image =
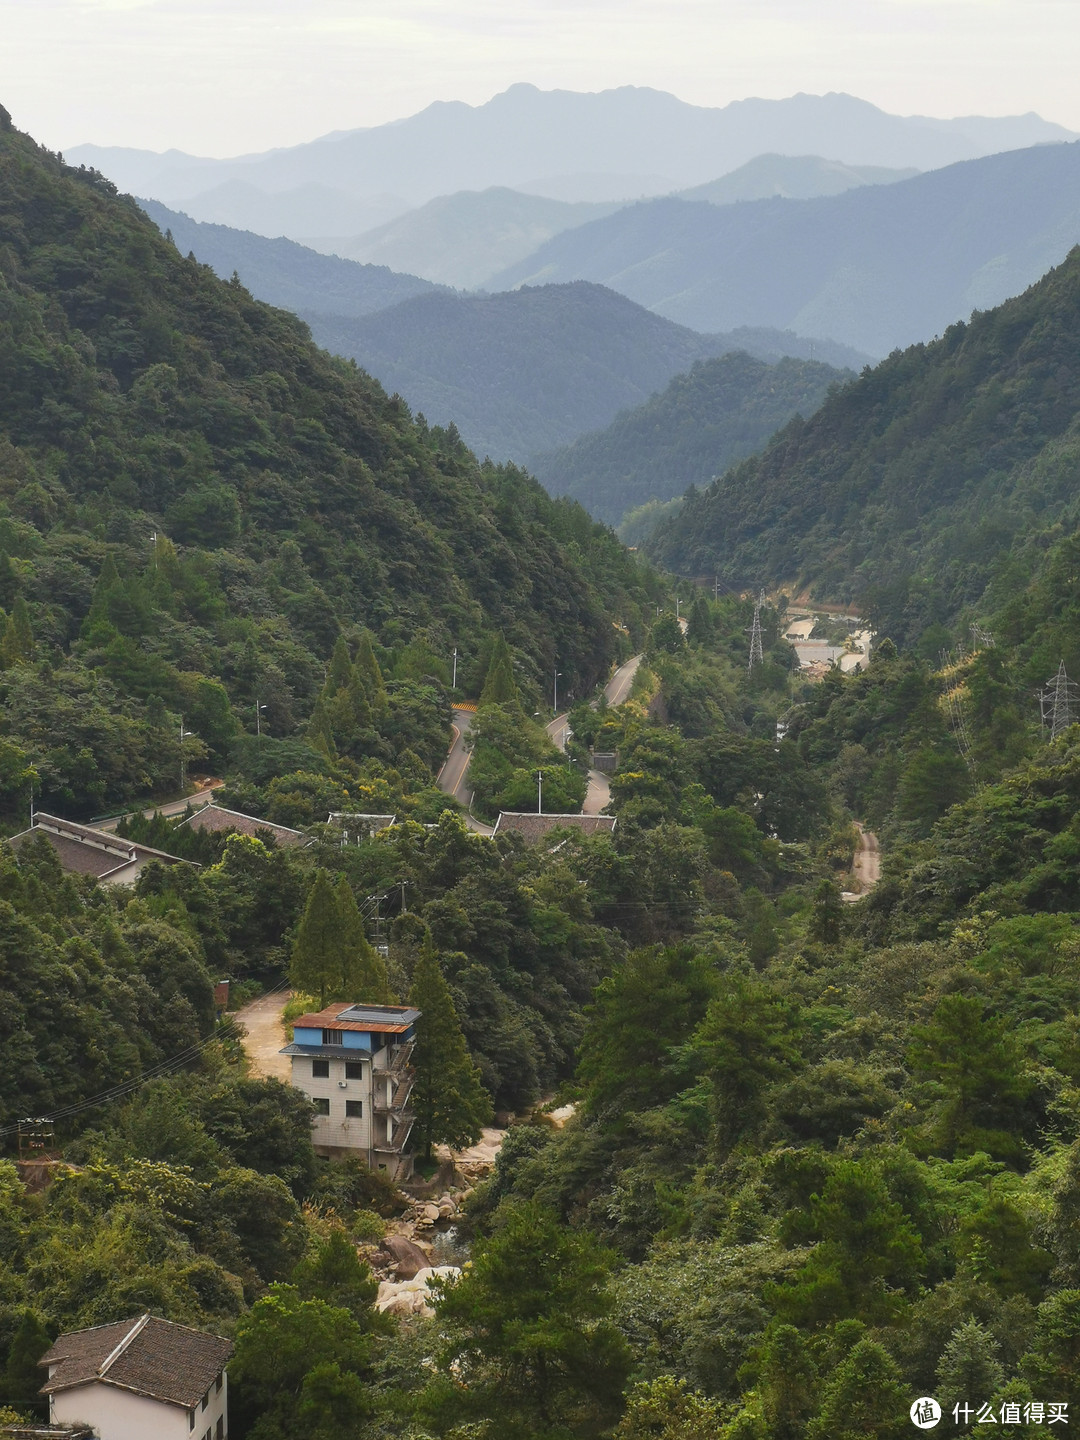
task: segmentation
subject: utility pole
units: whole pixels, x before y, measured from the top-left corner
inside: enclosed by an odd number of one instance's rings
[[[719,584],[718,573],[714,575],[714,603],[718,602],[718,592]]]
[[[453,661],[452,684],[452,689],[456,689],[456,680],[458,653],[456,645],[453,650]]]
[[[994,637],[992,633],[980,626],[977,622],[973,622],[970,628],[972,637],[972,648],[976,649],[980,647],[987,648],[994,648]]]

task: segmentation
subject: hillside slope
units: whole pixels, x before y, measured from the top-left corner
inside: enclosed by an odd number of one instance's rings
[[[455,424],[476,453],[517,460],[566,443],[611,421],[619,411],[638,405],[699,359],[737,349],[760,350],[770,359],[784,353],[789,338],[775,332],[704,336],[672,323],[597,285],[543,286],[487,296],[424,295],[355,322],[311,313],[305,315],[318,342],[336,353],[351,357],[432,421]],[[845,364],[851,352],[839,347],[822,358]]]
[[[338,637],[362,660],[370,696],[350,693],[350,757],[422,776],[444,756],[448,722],[446,657],[457,646],[466,683],[499,630],[517,651],[519,682],[528,689],[557,657],[581,691],[605,672],[615,647],[614,617],[637,623],[644,574],[579,507],[554,505],[540,486],[517,471],[480,468],[456,438],[414,424],[405,407],[356,369],[315,349],[301,323],[180,255],[140,210],[92,172],[75,171],[19,133],[0,109],[0,600],[8,612],[0,652],[3,725],[0,804],[24,811],[32,762],[38,804],[80,814],[178,783],[181,727],[197,736],[185,752],[221,765],[241,729],[255,729],[256,704],[264,704],[263,739],[304,740],[287,769],[318,771],[342,732],[323,680]],[[308,725],[315,705],[325,704],[314,732]]]
[[[900,169],[870,165],[849,165],[815,155],[762,154],[715,180],[680,191],[677,198],[723,205],[768,198],[805,199],[837,194],[864,185],[890,184],[913,177],[919,171],[910,167]]]
[[[210,266],[221,279],[228,280],[235,271],[254,296],[270,304],[296,312],[321,308],[345,316],[360,317],[439,288],[416,275],[396,273],[382,264],[367,264],[320,253],[286,238],[268,239],[257,233],[192,220],[188,215],[172,210],[153,200],[138,200],[141,207],[163,232],[169,231],[180,254],[194,253],[200,262]]]
[[[650,546],[653,556],[684,574],[720,574],[735,584],[809,583],[821,597],[854,599],[868,606],[878,625],[900,642],[915,639],[929,624],[953,620],[966,606],[976,606],[993,580],[999,604],[1026,543],[1039,550],[1039,535],[1076,524],[1080,507],[1075,480],[1080,456],[1080,247],[1059,267],[1015,300],[950,327],[941,340],[896,354],[836,394],[810,419],[792,421],[763,454],[737,466],[687,502],[678,516],[659,529]]]
[[[525,261],[492,279],[500,286],[588,280],[608,286],[676,321],[702,331],[723,331],[742,325],[767,325],[831,337],[878,356],[941,332],[947,325],[1020,292],[1061,260],[1080,235],[1080,145],[1040,146],[958,164],[891,185],[861,187],[836,196],[802,201],[775,199],[724,207],[667,199],[638,204],[554,238]]]
[[[830,386],[847,376],[823,363],[785,358],[772,366],[739,351],[696,363],[688,373],[675,377],[664,391],[633,410],[620,414],[605,430],[584,435],[567,447],[532,458],[528,466],[552,494],[575,497],[596,517],[616,525],[626,511],[655,499],[663,501],[682,494],[692,485],[703,485],[764,445],[771,435],[797,413],[808,416],[822,403]]]

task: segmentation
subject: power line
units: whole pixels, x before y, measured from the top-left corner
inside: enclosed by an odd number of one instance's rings
[[[764,589],[762,588],[755,603],[748,664],[748,671],[752,672],[755,664],[763,665],[763,656],[761,626],[761,612],[766,603],[766,597]]]

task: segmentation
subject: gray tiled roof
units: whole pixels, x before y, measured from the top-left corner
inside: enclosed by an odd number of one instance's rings
[[[536,843],[555,829],[570,829],[586,835],[598,833],[610,833],[615,829],[616,820],[613,816],[576,814],[544,814],[532,812],[501,812],[494,828],[494,834],[507,833],[518,834],[528,843]]]
[[[232,831],[255,838],[268,833],[282,846],[306,845],[308,838],[303,832],[210,803],[180,823],[197,830],[215,832]]]
[[[130,1320],[61,1335],[38,1363],[54,1370],[40,1392],[47,1394],[95,1382],[114,1386],[191,1409],[214,1384],[233,1351],[231,1341],[154,1317],[146,1315]]]

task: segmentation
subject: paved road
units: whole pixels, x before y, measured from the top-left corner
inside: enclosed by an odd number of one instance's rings
[[[214,790],[223,786],[224,781],[214,781],[212,788],[207,788],[192,795],[147,808],[140,813],[146,818],[151,818],[158,813],[168,817],[182,814],[190,804],[196,810],[213,799]],[[118,816],[96,823],[92,828],[111,833],[116,829],[120,819],[125,817]]]
[[[611,679],[605,687],[604,694],[610,706],[616,706],[624,703],[628,697],[637,671],[643,658],[640,654],[633,657],[617,669]]]
[[[856,821],[855,825],[858,835],[858,843],[853,857],[852,870],[855,888],[850,892],[844,892],[843,899],[851,904],[864,897],[880,881],[881,867],[881,856],[879,842],[877,836],[864,827],[861,822]]]
[[[471,753],[466,744],[466,739],[472,728],[475,712],[454,707],[453,712],[454,739],[437,780],[440,790],[456,799],[467,812],[473,795],[466,782]],[[467,813],[464,817],[467,827],[477,833],[487,836],[493,834],[492,829]]]
[[[291,1083],[291,1061],[278,1053],[286,1043],[286,1036],[282,1024],[282,1013],[291,996],[291,992],[287,990],[258,997],[235,1013],[233,1018],[244,1026],[246,1032],[242,1044],[252,1077],[261,1078],[276,1078]]]

